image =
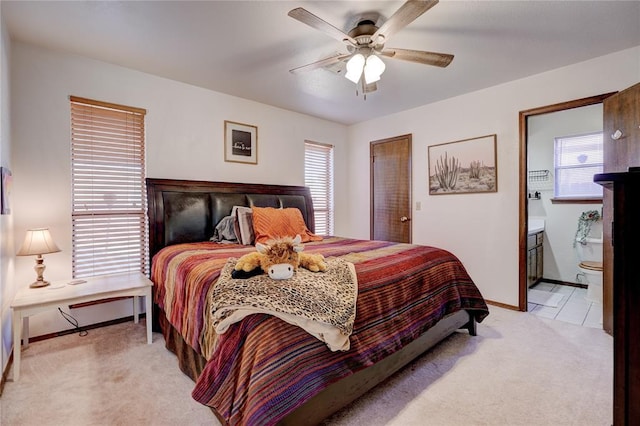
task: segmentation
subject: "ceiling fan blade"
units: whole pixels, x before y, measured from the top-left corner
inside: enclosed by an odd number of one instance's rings
[[[325,33],[333,38],[348,44],[357,45],[356,40],[337,28],[301,7],[290,10],[287,15],[301,22]]]
[[[390,58],[397,59],[429,65],[441,67],[447,67],[452,61],[455,55],[434,52],[420,51],[416,50],[393,48],[386,48],[379,54]]]
[[[424,1],[408,0],[371,36],[372,44],[374,45],[383,44],[392,35],[409,24],[438,3],[439,0],[430,0]]]
[[[296,74],[302,72],[310,71],[319,68],[325,67],[341,61],[350,57],[353,54],[341,54],[332,56],[309,64],[295,68],[290,70],[291,73]]]

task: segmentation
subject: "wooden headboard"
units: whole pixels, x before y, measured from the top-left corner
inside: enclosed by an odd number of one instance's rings
[[[308,187],[296,186],[179,180],[146,178],[148,205],[149,231],[149,242],[150,256],[152,257],[162,248],[169,245],[188,242],[207,241],[213,234],[215,226],[223,217],[228,216],[235,205],[279,208],[296,207],[301,211],[308,228],[311,232],[315,232],[315,220],[311,195]]]

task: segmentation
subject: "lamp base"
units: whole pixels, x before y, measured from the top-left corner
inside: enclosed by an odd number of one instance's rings
[[[44,287],[50,285],[50,282],[42,280],[43,281],[36,281],[29,285],[30,288],[35,288]]]

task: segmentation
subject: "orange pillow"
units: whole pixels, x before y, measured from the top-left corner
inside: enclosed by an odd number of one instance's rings
[[[322,240],[322,237],[314,234],[308,230],[301,213],[298,208],[284,208],[284,209],[268,207],[264,208],[258,207],[252,207],[253,225],[255,237],[255,242],[266,243],[268,240],[286,237],[294,238],[297,235],[301,235],[301,242],[318,241]]]

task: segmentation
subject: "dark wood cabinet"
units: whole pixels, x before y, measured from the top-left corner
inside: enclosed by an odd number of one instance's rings
[[[640,425],[640,271],[637,266],[640,255],[640,171],[598,174],[594,176],[594,181],[602,185],[612,200],[611,244],[613,255],[613,284],[612,288],[613,304],[614,370],[614,426]]]
[[[626,172],[629,167],[640,166],[640,83],[607,97],[603,102],[603,109],[604,173]],[[611,265],[613,264],[613,252],[611,244],[605,244],[603,248],[603,327],[609,334],[613,333],[612,291],[613,285],[613,278]],[[603,213],[604,241],[611,241],[612,197],[611,191],[605,191],[603,199]]]
[[[543,232],[539,232],[534,234],[528,235],[527,240],[527,284],[529,288],[542,280],[543,272],[543,240],[544,242]]]

